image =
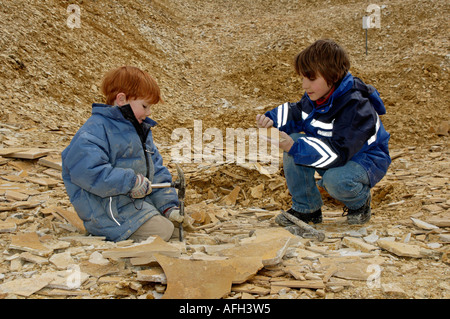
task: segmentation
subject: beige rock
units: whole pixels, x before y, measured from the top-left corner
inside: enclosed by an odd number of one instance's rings
[[[20,233],[11,236],[11,242],[9,248],[12,249],[16,249],[29,252],[41,256],[47,256],[51,254],[53,250],[43,245],[40,241],[37,232],[31,232],[29,233]]]
[[[271,282],[271,285],[276,286],[288,287],[293,288],[301,288],[320,289],[324,289],[325,285],[322,280],[288,280],[284,281],[279,281]]]
[[[17,228],[17,224],[11,221],[0,221],[0,233],[10,232],[14,232]]]
[[[80,268],[81,271],[97,278],[99,278],[106,275],[116,274],[120,272],[120,270],[118,266],[110,263],[105,265],[99,264],[95,264],[88,261],[84,261],[79,264]]]
[[[255,284],[246,283],[244,283],[239,285],[235,285],[234,284],[230,291],[237,292],[246,293],[259,295],[262,296],[267,295],[270,293],[270,289],[254,285]]]
[[[110,263],[107,259],[103,257],[101,253],[97,251],[96,251],[92,253],[89,258],[89,262],[93,264],[103,265],[107,265]]]
[[[165,299],[214,299],[221,298],[230,291],[235,272],[233,267],[225,260],[217,261],[205,261],[187,260],[169,257],[159,254],[155,254],[156,259],[163,269],[167,279],[167,287],[163,297]]]
[[[143,270],[137,272],[137,279],[138,281],[142,281],[155,282],[165,284],[167,283],[167,279],[165,274],[161,267],[151,267],[151,268]]]
[[[218,253],[223,256],[236,257],[259,257],[263,264],[265,266],[278,264],[281,260],[286,252],[289,246],[290,242],[290,238],[279,238],[265,241],[245,244],[228,249],[223,250]]]
[[[242,189],[238,186],[236,186],[230,193],[223,198],[220,202],[223,205],[230,206],[234,206],[236,203],[239,193],[241,190]]]
[[[169,256],[177,257],[181,255],[180,249],[166,242],[159,236],[155,236],[150,238],[146,241],[126,247],[115,248],[107,250],[102,253],[103,257],[108,258],[126,258],[139,257],[143,258],[147,257],[153,257],[154,254],[157,253]]]
[[[89,275],[81,271],[79,265],[73,265],[67,270],[52,272],[48,272],[41,275],[39,277],[50,279],[50,281],[46,287],[50,288],[63,289],[71,290],[72,289],[79,289],[82,284],[89,278]]]
[[[71,256],[72,255],[68,252],[62,252],[64,253],[53,254],[49,259],[49,261],[53,264],[59,269],[68,269],[66,268],[70,265],[73,265],[75,262]]]
[[[251,188],[250,191],[251,196],[256,199],[262,198],[264,189],[264,184],[260,184],[256,186]]]
[[[27,278],[11,280],[4,283],[0,285],[0,292],[5,293],[14,294],[22,296],[28,297],[38,291],[47,286],[52,280],[51,278],[37,277],[39,278]]]
[[[422,248],[420,246],[409,244],[386,240],[381,240],[381,239],[377,241],[378,246],[398,256],[407,257],[420,258],[424,257],[421,253]]]
[[[429,223],[423,221],[419,219],[411,217],[411,219],[416,226],[423,229],[428,230],[438,229],[439,227],[436,226]]]
[[[25,253],[20,254],[20,258],[29,262],[31,262],[40,265],[48,264],[49,262],[47,258],[45,258],[38,256],[32,254],[28,252],[23,252]]]
[[[341,243],[345,245],[345,246],[359,250],[363,252],[371,252],[378,249],[376,246],[369,244],[358,238],[350,237],[344,237]]]
[[[406,297],[407,294],[406,293],[397,283],[383,283],[385,284],[381,284],[381,286],[383,293],[393,297],[398,297],[402,298]]]

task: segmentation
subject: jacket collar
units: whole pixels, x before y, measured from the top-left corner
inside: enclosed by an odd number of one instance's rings
[[[318,109],[319,113],[324,113],[326,112],[332,107],[334,99],[335,99],[341,96],[350,90],[353,86],[353,77],[349,71],[340,82],[330,97],[329,97],[327,102]],[[305,91],[304,97],[306,97],[309,102],[314,106],[315,106],[315,104],[309,97]]]
[[[124,116],[121,111],[120,112],[119,106],[113,106],[105,104],[99,103],[93,103],[92,106],[92,114],[99,114],[116,120],[123,121],[128,121]],[[150,125],[150,127],[153,127],[157,125],[157,122],[152,119],[148,117],[144,120],[144,123],[146,123]]]

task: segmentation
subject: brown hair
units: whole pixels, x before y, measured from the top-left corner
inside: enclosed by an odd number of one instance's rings
[[[332,85],[342,79],[350,69],[350,61],[348,56],[344,49],[332,40],[325,39],[323,40],[318,40],[302,51],[295,57],[294,64],[295,69],[298,74],[308,78],[308,79],[313,80],[317,78],[317,72],[325,79],[328,85]]]
[[[143,71],[136,67],[130,66],[122,66],[108,72],[103,79],[101,86],[101,89],[106,99],[106,104],[112,105],[118,93],[125,93],[127,99],[142,99],[151,104],[156,104],[162,100],[160,93],[160,89],[155,81],[147,72]]]

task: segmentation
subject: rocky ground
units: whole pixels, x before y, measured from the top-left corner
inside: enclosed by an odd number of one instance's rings
[[[447,19],[450,5],[445,1],[379,1],[381,28],[368,30],[368,55],[365,54],[365,34],[361,27],[361,20],[369,3],[365,1],[119,1],[1,1],[0,68],[0,151],[3,156],[0,161],[0,298],[160,298],[168,287],[164,280],[146,277],[140,272],[156,266],[155,262],[134,266],[128,258],[104,258],[105,251],[126,246],[131,242],[110,243],[98,238],[86,239],[68,201],[58,168],[58,155],[89,116],[91,102],[101,101],[99,86],[103,72],[119,65],[132,64],[149,71],[158,80],[166,103],[154,106],[152,117],[159,123],[153,133],[167,164],[175,174],[172,151],[177,141],[170,137],[176,129],[187,129],[193,137],[201,131],[205,146],[211,141],[203,135],[210,128],[226,137],[226,128],[253,128],[255,115],[285,102],[298,100],[303,92],[291,64],[295,54],[318,38],[332,38],[345,46],[352,58],[351,72],[379,89],[388,111],[381,119],[391,136],[390,148],[393,162],[386,177],[372,189],[372,220],[365,226],[348,226],[341,216],[342,206],[323,193],[325,222],[316,227],[328,236],[322,243],[310,238],[291,241],[276,264],[267,264],[241,284],[234,284],[223,298],[450,298],[448,251],[450,220],[448,139],[449,129],[449,50]],[[184,257],[200,253],[217,257],[217,253],[208,252],[210,246],[239,245],[258,237],[258,231],[279,230],[272,218],[291,204],[281,167],[271,175],[261,167],[247,164],[196,162],[193,157],[200,152],[193,145],[190,160],[181,164],[188,181],[186,204],[196,229],[187,229],[185,246],[173,243]],[[70,28],[67,23],[69,3],[80,7],[80,28]],[[75,267],[84,274],[81,286],[67,285]],[[285,287],[275,283],[295,281]]]

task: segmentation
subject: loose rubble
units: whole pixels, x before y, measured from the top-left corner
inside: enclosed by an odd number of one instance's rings
[[[0,194],[5,200],[0,206],[0,298],[130,298],[134,299],[185,298],[277,299],[282,298],[347,298],[356,294],[360,297],[380,298],[450,298],[450,286],[448,281],[450,241],[450,201],[444,197],[448,187],[448,170],[421,179],[423,184],[433,184],[433,196],[419,191],[419,185],[412,166],[405,175],[402,169],[393,169],[380,186],[373,189],[374,203],[383,192],[383,198],[387,198],[386,187],[399,178],[405,183],[415,183],[414,189],[400,196],[402,200],[375,206],[370,224],[350,227],[331,200],[325,208],[323,224],[313,226],[327,234],[324,242],[296,236],[275,224],[274,217],[281,211],[273,206],[271,210],[239,204],[248,202],[241,189],[221,196],[214,194],[213,199],[191,204],[186,207],[189,218],[185,242],[175,239],[165,243],[160,237],[151,237],[146,242],[136,243],[130,240],[114,243],[97,236],[86,234],[81,222],[65,198],[56,152],[43,153],[38,150],[40,158],[24,159],[20,152],[6,157],[0,168]],[[420,205],[408,214],[409,218],[398,221],[391,212],[399,209],[399,205],[415,207],[418,200]],[[204,178],[219,171],[191,170],[186,167],[188,181]],[[240,169],[229,165],[224,168],[230,176]],[[50,157],[54,168],[49,168]],[[261,174],[254,169],[248,172]],[[49,179],[57,182],[43,183]],[[418,289],[410,289],[414,285],[418,285]]]

